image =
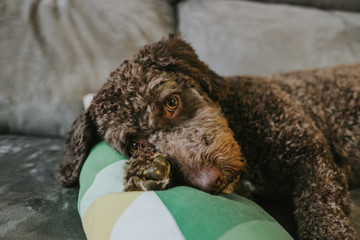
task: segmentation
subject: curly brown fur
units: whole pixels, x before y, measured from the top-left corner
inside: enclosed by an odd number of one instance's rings
[[[88,110],[76,120],[70,133],[61,169],[61,179],[65,186],[76,183],[80,168],[93,144],[100,139],[104,139],[112,147],[124,155],[132,156],[131,146],[135,143],[143,148],[166,154],[171,164],[173,185],[185,184],[213,193],[224,191],[244,169],[244,155],[247,161],[247,185],[253,193],[272,198],[277,197],[292,198],[295,209],[294,213],[298,226],[298,236],[302,239],[355,239],[355,232],[349,220],[351,205],[347,185],[360,186],[360,65],[351,65],[265,77],[241,77],[223,78],[212,71],[200,61],[191,47],[175,35],[156,43],[145,46],[137,55],[125,62],[111,74],[108,80],[96,96]],[[176,110],[171,109],[176,102]]]
[[[231,82],[229,97],[221,103],[223,110],[248,162],[248,176],[256,192],[267,197],[281,196],[293,198],[295,210],[294,214],[298,224],[299,234],[300,239],[354,239],[354,232],[349,219],[351,205],[348,190],[348,183],[352,186],[359,186],[360,170],[360,65],[349,65],[339,67],[291,73],[267,78],[245,77],[236,77],[227,79]]]
[[[60,166],[60,173],[59,180],[63,186],[72,186],[77,184],[79,176],[83,163],[91,149],[99,140],[96,127],[94,123],[94,117],[91,116],[91,112],[85,112],[78,117],[73,124],[66,142],[66,146]]]

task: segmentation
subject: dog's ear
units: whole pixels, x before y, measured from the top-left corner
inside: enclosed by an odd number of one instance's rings
[[[60,165],[60,174],[59,179],[60,183],[64,186],[69,187],[77,185],[81,169],[85,160],[89,153],[91,149],[98,141],[97,130],[94,122],[91,116],[91,106],[87,111],[81,114],[74,122],[72,126],[67,139],[63,156]]]
[[[200,85],[214,101],[218,101],[224,98],[226,95],[228,88],[227,82],[220,76],[213,71],[202,61],[198,57],[194,49],[188,43],[181,39],[181,36],[170,34],[168,38],[166,38],[155,44],[146,46],[141,50],[137,60],[146,66],[168,71],[177,72],[181,72],[188,75],[193,79],[200,84]]]

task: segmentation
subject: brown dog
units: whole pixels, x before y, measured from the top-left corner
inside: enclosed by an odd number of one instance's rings
[[[360,187],[360,64],[286,74],[270,77],[240,77],[224,78],[215,73],[199,60],[191,46],[175,35],[146,47],[112,73],[87,110],[76,119],[70,132],[60,170],[60,179],[63,185],[69,186],[77,183],[80,170],[90,150],[96,142],[103,140],[122,154],[135,157],[128,176],[128,190],[165,188],[169,186],[169,167],[164,160],[146,161],[138,149],[145,150],[147,157],[157,153],[164,154],[172,166],[172,185],[186,184],[211,193],[217,193],[224,190],[236,180],[244,169],[244,157],[247,161],[247,180],[252,192],[268,197],[278,196],[292,198],[295,209],[294,214],[298,227],[298,236],[302,239],[355,239],[355,232],[349,219],[351,206],[347,184]]]

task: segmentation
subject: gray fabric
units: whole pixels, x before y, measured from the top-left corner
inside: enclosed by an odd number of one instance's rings
[[[95,0],[57,1],[33,0],[4,0],[0,5],[0,132],[25,133],[53,135],[64,135],[75,118],[81,111],[81,98],[87,93],[97,91],[110,73],[125,59],[137,52],[140,47],[149,42],[157,41],[170,32],[174,32],[173,11],[171,3],[165,0],[109,0],[99,1]]]
[[[263,75],[289,71],[351,63],[360,61],[360,14],[354,14],[342,12],[329,12],[316,9],[296,7],[276,4],[269,4],[239,1],[186,1],[179,4],[179,28],[183,37],[193,45],[202,60],[209,64],[209,66],[219,73],[225,75],[242,75],[246,74]]]
[[[273,3],[283,3],[297,5],[301,5],[305,6],[321,8],[326,9],[335,9],[339,10],[356,11],[360,11],[360,1],[358,0],[249,0],[252,1],[266,2]]]
[[[346,27],[346,31],[344,33],[348,41],[348,45],[349,45],[352,51],[358,62],[360,61],[360,13],[355,13],[345,12],[336,11],[331,13],[336,17],[339,18],[343,21],[344,26]]]
[[[0,239],[6,239],[10,240],[15,239],[67,239],[71,240],[80,239],[85,239],[80,218],[77,211],[77,189],[72,189],[62,188],[58,183],[56,179],[58,169],[58,165],[65,142],[61,139],[57,139],[0,135]]]

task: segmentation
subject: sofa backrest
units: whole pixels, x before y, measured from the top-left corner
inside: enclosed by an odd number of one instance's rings
[[[1,51],[0,64],[0,133],[19,133],[42,134],[56,136],[61,136],[65,135],[74,119],[82,110],[81,98],[87,93],[97,91],[105,81],[110,72],[116,69],[124,59],[131,57],[142,46],[147,43],[157,41],[170,32],[174,32],[173,8],[171,1],[144,0],[82,0],[70,1],[66,0],[52,1],[26,0],[6,0],[1,3],[0,12],[0,47]]]
[[[202,60],[206,61],[217,73],[225,75],[237,75],[241,74],[262,75],[336,65],[356,62],[360,62],[360,12],[327,11],[315,8],[307,8],[300,6],[281,4],[271,4],[255,2],[232,0],[234,1],[185,1],[179,4],[179,29],[182,33],[183,37],[193,45]]]
[[[74,1],[64,0],[53,1],[37,0],[3,0],[0,11],[0,133],[20,133],[64,136],[77,115],[82,111],[81,99],[85,94],[97,91],[106,80],[109,73],[120,65],[122,61],[136,53],[144,44],[157,41],[171,32],[180,32],[184,39],[191,43],[203,61],[221,75],[266,75],[275,73],[349,63],[360,62],[360,12],[360,0],[337,1],[333,0],[274,0],[252,1],[230,0],[186,0],[181,1],[169,0],[78,0]]]

